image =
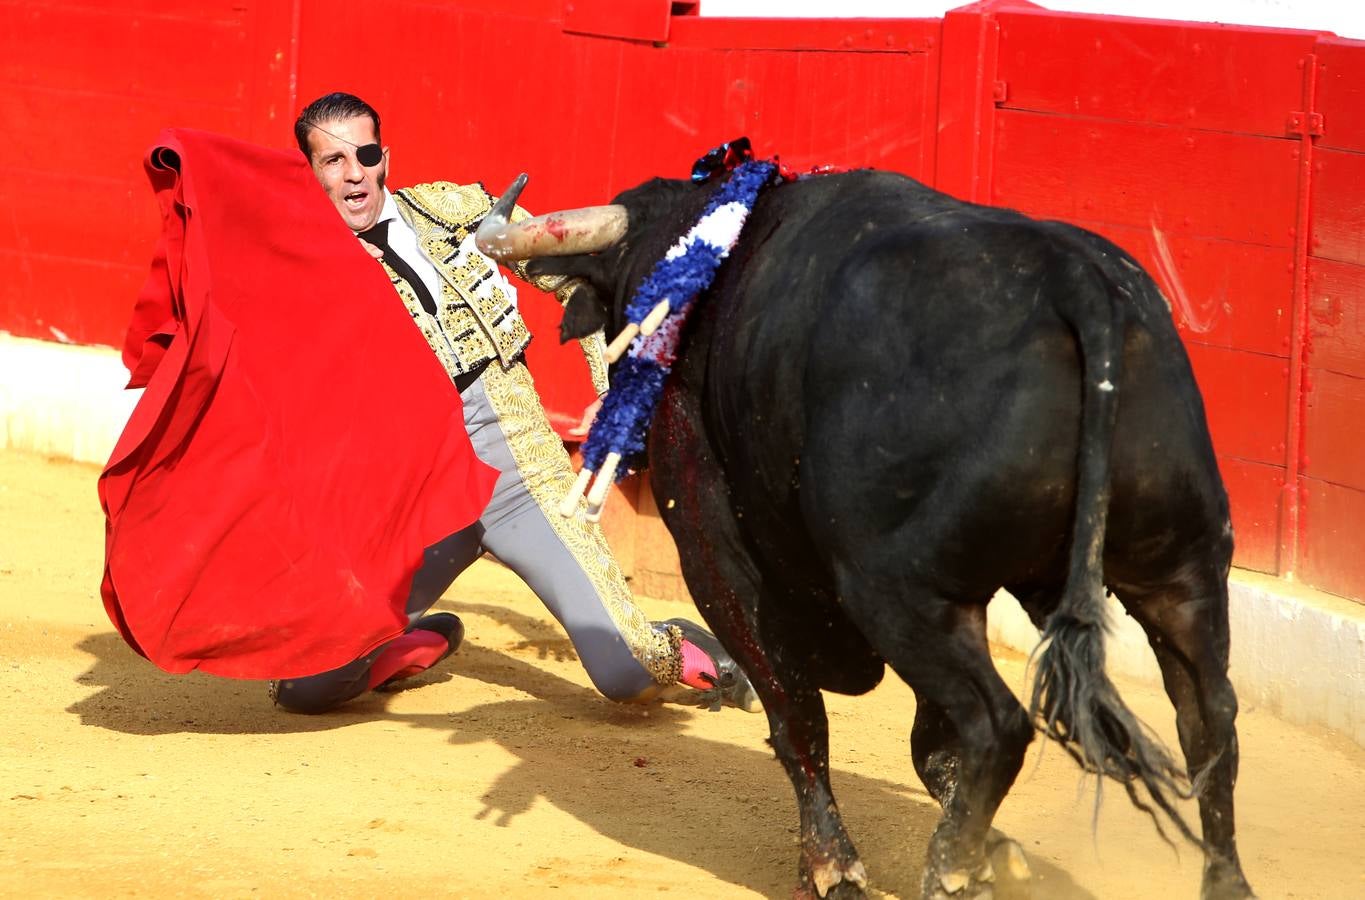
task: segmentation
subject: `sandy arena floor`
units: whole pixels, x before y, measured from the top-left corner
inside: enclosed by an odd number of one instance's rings
[[[306,719],[273,710],[262,684],[163,674],[127,648],[112,630],[98,598],[104,524],[95,495],[96,468],[0,451],[0,897],[593,897],[786,897],[794,883],[796,817],[790,788],[767,746],[765,717],[671,706],[638,709],[615,706],[593,693],[566,639],[529,591],[497,564],[483,560],[440,603],[465,618],[467,642],[457,655],[401,693],[366,696],[338,714]],[[1242,774],[1237,801],[1240,841],[1247,873],[1263,898],[1352,898],[1365,896],[1365,750],[1333,734],[1306,732],[1253,708],[1241,715]],[[1092,831],[1092,791],[1057,747],[1039,755],[1037,745],[996,821],[1031,853],[1034,898],[1195,898],[1200,858],[1190,847],[1174,853],[1114,786]],[[877,896],[915,897],[925,842],[938,814],[913,774],[906,749],[914,702],[908,689],[890,675],[869,697],[829,697],[835,790]],[[1173,742],[1172,711],[1159,691],[1125,682],[1125,696],[1140,715]],[[1024,667],[1018,655],[1001,654],[997,664],[1009,684],[1022,688]],[[658,618],[687,612],[678,603],[642,602]]]

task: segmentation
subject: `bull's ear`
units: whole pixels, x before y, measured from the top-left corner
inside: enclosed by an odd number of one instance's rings
[[[564,307],[560,325],[560,342],[565,343],[571,340],[586,337],[606,327],[608,323],[606,311],[599,299],[596,290],[589,285],[583,284],[574,289]]]

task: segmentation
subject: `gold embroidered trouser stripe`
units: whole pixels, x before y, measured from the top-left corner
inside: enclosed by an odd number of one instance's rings
[[[634,602],[622,572],[598,524],[586,521],[581,514],[569,519],[558,514],[558,505],[575,480],[569,456],[547,419],[527,367],[519,363],[506,370],[496,363],[488,366],[480,380],[489,403],[498,418],[506,442],[524,486],[595,589],[622,640],[658,685],[674,685],[681,675],[681,634],[676,628],[656,629]]]

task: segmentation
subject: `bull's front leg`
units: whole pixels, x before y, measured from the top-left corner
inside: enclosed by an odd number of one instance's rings
[[[822,696],[798,661],[785,654],[781,640],[762,639],[758,628],[759,608],[786,600],[777,580],[767,576],[748,550],[723,475],[700,428],[700,412],[684,390],[675,385],[667,388],[655,418],[651,446],[652,480],[662,516],[677,545],[685,582],[704,618],[722,644],[749,677],[767,715],[770,727],[770,742],[793,785],[800,813],[800,855],[798,897],[861,897],[866,883],[866,872],[843,825],[829,782],[828,723]]]
[[[762,692],[770,723],[770,740],[795,789],[800,815],[800,856],[797,897],[861,897],[866,886],[866,871],[844,827],[829,783],[827,718],[820,691],[800,682],[786,681],[781,685],[787,694],[787,703],[778,712],[770,709]]]

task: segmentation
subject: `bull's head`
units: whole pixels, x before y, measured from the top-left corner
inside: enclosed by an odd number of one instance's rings
[[[502,262],[529,260],[526,270],[529,275],[559,277],[571,284],[560,328],[561,342],[603,331],[610,335],[620,332],[607,348],[607,362],[615,362],[637,332],[648,335],[669,310],[669,300],[662,300],[644,323],[622,326],[631,290],[641,281],[679,233],[668,228],[669,212],[677,214],[688,207],[686,198],[700,196],[704,204],[706,192],[686,183],[656,179],[619,196],[613,205],[561,211],[512,223],[508,221],[527,178],[523,175],[504,193],[476,232],[476,244],[482,252]],[[614,450],[605,456],[596,474],[585,465],[571,490],[559,506],[560,515],[574,516],[586,491],[588,520],[597,521],[623,454]]]
[[[657,179],[619,195],[613,204],[560,211],[512,222],[508,220],[527,179],[523,173],[502,195],[476,232],[476,244],[483,253],[501,262],[528,260],[527,272],[533,276],[562,276],[573,283],[560,325],[561,343],[605,329],[609,337],[620,330],[631,287],[644,277],[648,269],[680,232],[645,227],[660,216],[660,207],[671,209],[680,195],[700,193],[688,183]],[[649,245],[663,241],[657,249]]]

